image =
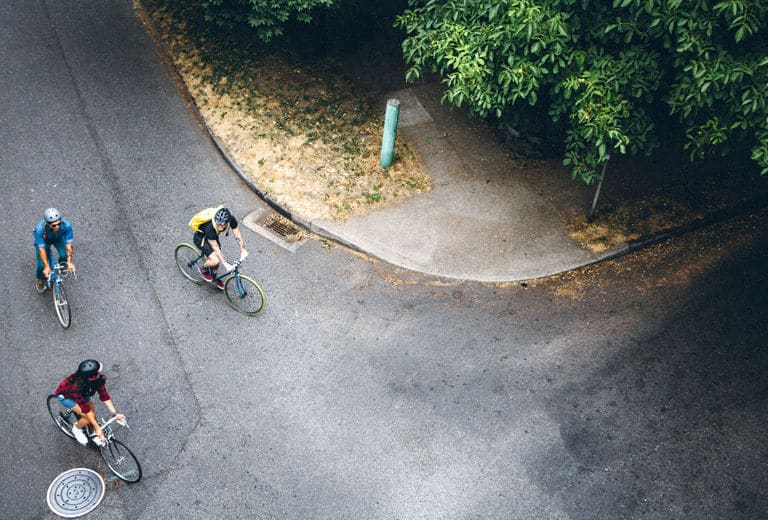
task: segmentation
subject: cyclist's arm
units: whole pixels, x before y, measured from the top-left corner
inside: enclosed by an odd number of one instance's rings
[[[241,258],[245,256],[247,253],[244,246],[244,241],[241,233],[239,227],[232,229],[233,235],[239,247],[240,253]]]
[[[89,411],[85,415],[85,417],[92,428],[94,433],[99,437],[103,437],[103,432],[96,418],[95,411],[95,407],[91,406]]]
[[[126,419],[124,415],[116,412],[116,409],[114,405],[110,399],[103,401],[104,405],[109,409],[110,413],[114,416],[116,416],[118,421],[125,421]]]
[[[67,261],[67,267],[69,271],[73,272],[77,269],[72,259],[73,255],[73,242],[71,241],[66,243]]]

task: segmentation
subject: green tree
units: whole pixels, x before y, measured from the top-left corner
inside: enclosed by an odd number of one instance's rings
[[[428,69],[440,74],[445,85],[444,100],[457,106],[466,105],[473,114],[500,117],[519,103],[537,104],[541,99],[553,121],[565,125],[565,164],[571,168],[572,176],[589,184],[600,178],[599,167],[611,153],[635,155],[652,153],[657,145],[657,128],[675,117],[685,130],[686,148],[694,159],[715,151],[727,154],[735,142],[747,143],[764,174],[768,172],[768,1],[756,0],[615,0],[611,3],[598,0],[410,0],[410,7],[395,23],[408,34],[403,44],[404,59],[410,66],[406,78],[414,82]]]
[[[202,5],[205,12],[205,19],[227,29],[231,29],[239,25],[246,24],[254,29],[260,39],[267,42],[282,34],[286,24],[293,21],[308,23],[311,21],[311,11],[317,7],[331,7],[336,0],[203,0]]]

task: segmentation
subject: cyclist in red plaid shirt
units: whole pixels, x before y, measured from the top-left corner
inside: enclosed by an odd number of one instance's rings
[[[60,403],[77,414],[80,418],[77,423],[73,426],[72,431],[76,439],[83,445],[87,445],[88,438],[83,428],[89,424],[97,437],[97,443],[102,444],[104,440],[103,432],[95,416],[94,406],[90,402],[94,394],[98,393],[100,399],[113,415],[120,421],[125,421],[125,415],[117,413],[105,386],[106,378],[102,373],[102,365],[98,360],[88,359],[79,364],[78,371],[70,375],[61,382],[56,389],[55,393]]]

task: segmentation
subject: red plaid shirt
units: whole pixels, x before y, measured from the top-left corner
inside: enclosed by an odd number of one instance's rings
[[[92,410],[87,399],[97,392],[101,401],[106,401],[111,399],[104,385],[86,392],[85,395],[81,393],[80,389],[67,378],[59,384],[55,391],[56,395],[62,395],[66,398],[73,399],[79,405],[82,412],[87,413]]]

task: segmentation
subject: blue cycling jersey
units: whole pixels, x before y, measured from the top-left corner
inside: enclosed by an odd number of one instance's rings
[[[35,227],[34,236],[35,246],[39,248],[44,248],[63,240],[66,243],[71,243],[74,239],[72,226],[69,221],[61,218],[61,225],[57,231],[54,230],[45,225],[45,221],[39,221]]]

